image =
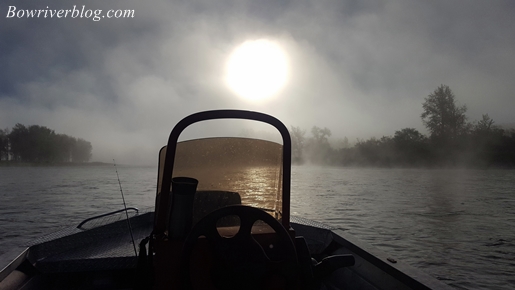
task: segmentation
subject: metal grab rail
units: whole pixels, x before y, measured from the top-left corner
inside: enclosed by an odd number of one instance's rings
[[[291,138],[287,127],[279,120],[269,115],[257,112],[238,110],[215,110],[213,111],[206,111],[193,114],[186,117],[177,123],[170,134],[166,148],[166,153],[163,168],[161,184],[158,184],[158,194],[156,200],[154,230],[154,234],[158,236],[164,234],[167,226],[169,216],[171,195],[170,188],[175,160],[177,142],[182,131],[192,124],[203,121],[222,119],[236,119],[251,120],[266,123],[276,128],[283,138],[282,169],[282,223],[285,228],[290,229],[290,200],[291,178]]]
[[[81,226],[90,221],[96,219],[111,215],[130,210],[132,210],[136,212],[137,215],[139,212],[138,208],[133,207],[129,207],[125,209],[122,209],[107,213],[88,218],[82,221],[76,228],[80,229],[81,227]]]

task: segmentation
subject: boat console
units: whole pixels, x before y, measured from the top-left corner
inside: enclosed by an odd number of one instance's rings
[[[179,288],[247,289],[286,288],[299,289],[311,284],[315,273],[329,269],[327,262],[316,270],[303,237],[297,237],[290,225],[290,198],[291,142],[288,130],[279,120],[264,114],[245,111],[223,110],[197,113],[182,120],[172,131],[167,144],[160,152],[160,156],[154,230],[152,235],[155,274],[154,281],[156,289],[171,289],[169,285],[175,285]],[[178,142],[179,136],[185,128],[195,123],[208,120],[225,119],[248,119],[266,123],[278,130],[282,138],[282,144],[266,140],[237,137],[214,137]],[[354,263],[351,256],[337,263],[348,265]]]

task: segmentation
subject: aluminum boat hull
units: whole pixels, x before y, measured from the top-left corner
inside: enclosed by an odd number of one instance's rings
[[[26,247],[20,247],[0,256],[0,290],[25,289],[134,289],[138,278],[137,261],[126,221],[122,220],[86,230],[74,227],[62,230],[32,242]],[[352,237],[344,231],[302,218],[292,217],[291,225],[297,236],[302,236],[306,241],[313,258],[319,260],[326,256],[340,254],[352,254],[356,260],[355,265],[337,270],[323,280],[320,286],[332,289],[452,289],[451,287],[432,277],[412,267],[394,259],[382,252]],[[144,238],[152,231],[155,213],[149,212],[131,217],[131,223],[135,240],[139,241]]]

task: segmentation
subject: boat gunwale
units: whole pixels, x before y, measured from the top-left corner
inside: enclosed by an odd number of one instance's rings
[[[356,238],[340,229],[332,229],[331,233],[335,242],[352,253],[355,253],[357,257],[363,258],[366,261],[384,272],[389,276],[395,278],[403,284],[413,289],[438,289],[449,290],[454,289],[449,285],[426,273],[410,265],[392,258],[384,252],[372,246],[365,242],[356,239]],[[366,275],[363,271],[359,271],[358,267],[353,267],[354,271],[359,272],[360,276],[365,277]]]
[[[357,259],[357,265],[361,265],[364,267],[354,266],[346,268],[343,271],[351,271],[357,274],[360,278],[377,287],[378,283],[378,275],[370,273],[371,267],[360,262],[362,260],[383,272],[392,279],[398,281],[397,285],[403,285],[407,288],[416,289],[443,289],[447,290],[454,289],[450,286],[412,266],[398,261],[392,262],[391,258],[384,252],[372,246],[365,242],[358,240],[353,236],[343,230],[292,221],[291,226],[301,235],[310,238],[306,233],[312,232],[311,237],[317,230],[318,234],[324,232],[324,237],[317,243],[325,243],[326,248],[331,243],[336,243],[338,246],[332,254],[354,254]],[[26,248],[0,271],[0,283],[25,261],[29,261],[33,259],[31,251],[32,248],[36,249],[40,244],[36,244]],[[73,233],[54,240],[43,242],[42,244],[48,243],[57,242],[61,239],[76,235],[85,234],[83,230],[82,232]],[[341,272],[336,271],[333,275],[341,279]],[[386,287],[382,285],[386,289],[398,289],[394,286]],[[135,261],[136,257],[127,257],[127,258]],[[9,253],[1,255],[2,258],[6,257]],[[390,283],[390,285],[396,285],[396,283]],[[374,270],[376,274],[379,271]]]
[[[15,270],[26,260],[27,260],[30,252],[30,247],[23,247],[19,247],[16,249],[14,249],[4,254],[0,255],[0,261],[2,267],[0,270],[0,283]],[[8,258],[14,256],[16,257],[13,260]],[[17,251],[22,248],[22,251]]]

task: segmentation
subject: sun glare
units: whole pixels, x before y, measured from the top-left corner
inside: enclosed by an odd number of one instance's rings
[[[281,47],[274,42],[264,39],[246,41],[235,49],[230,56],[226,68],[226,81],[229,87],[237,94],[245,98],[252,100],[261,100],[277,94],[279,90],[283,88],[286,83],[288,75],[288,65],[286,55]]]

